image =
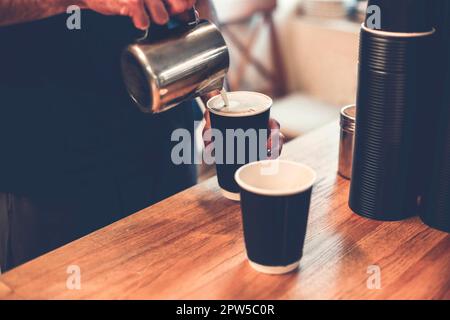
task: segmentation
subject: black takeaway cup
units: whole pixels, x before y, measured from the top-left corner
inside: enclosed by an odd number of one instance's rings
[[[267,144],[268,134],[268,124],[270,116],[270,109],[273,102],[271,98],[261,93],[241,91],[226,93],[229,101],[227,107],[221,95],[214,97],[208,101],[207,106],[210,113],[212,132],[212,137],[218,181],[220,187],[223,195],[228,199],[236,201],[240,201],[239,188],[234,178],[235,172],[243,165],[260,160],[265,160],[268,156]]]
[[[248,257],[251,267],[260,272],[270,274],[283,274],[298,269],[302,254],[306,231],[312,191],[316,178],[315,171],[305,165],[294,162],[282,160],[267,160],[249,164],[240,168],[236,173],[236,180],[241,190],[241,205],[245,243]]]

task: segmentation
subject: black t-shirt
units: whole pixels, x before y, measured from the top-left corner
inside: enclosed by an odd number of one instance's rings
[[[141,35],[141,31],[135,30],[129,18],[104,16],[90,11],[83,11],[80,30],[69,30],[66,26],[67,15],[60,15],[39,21],[0,28],[0,191],[33,192],[37,190],[58,190],[82,183],[103,172],[106,177],[111,171],[119,177],[134,174],[139,175],[140,170],[163,172],[169,161],[167,157],[170,152],[170,133],[173,128],[184,127],[190,129],[193,125],[192,105],[179,107],[170,112],[157,116],[144,115],[134,106],[123,85],[120,70],[120,56],[123,48]]]

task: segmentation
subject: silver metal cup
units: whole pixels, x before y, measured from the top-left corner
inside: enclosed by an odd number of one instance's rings
[[[163,38],[153,39],[151,33],[146,37],[127,47],[124,51],[122,58],[122,70],[125,84],[131,97],[142,111],[148,113],[159,113],[167,110],[186,100],[198,97],[215,90],[219,90],[223,88],[225,78],[230,62],[228,47],[219,29],[209,21],[197,19],[199,15],[195,15],[195,20],[172,30]]]
[[[345,106],[341,111],[341,122],[340,120],[341,128],[340,136],[339,159],[339,166],[338,173],[343,177],[347,179],[351,179],[352,173],[352,167],[354,147],[355,135],[356,113],[356,105]]]

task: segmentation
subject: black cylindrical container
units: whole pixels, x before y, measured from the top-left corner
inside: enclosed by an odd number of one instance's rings
[[[438,52],[442,53],[438,63],[442,72],[435,75],[437,83],[441,82],[443,85],[440,89],[436,103],[438,107],[435,116],[436,121],[433,124],[437,129],[433,138],[434,148],[429,160],[428,165],[430,169],[429,178],[426,185],[427,187],[423,197],[420,212],[421,219],[428,225],[434,228],[450,233],[450,20],[450,1],[446,0],[442,0],[436,11],[437,17],[437,22],[436,26],[439,37]]]
[[[362,216],[383,221],[395,221],[404,219],[417,214],[417,205],[423,177],[418,170],[421,164],[423,148],[426,140],[420,130],[420,123],[428,112],[430,107],[432,70],[432,62],[429,49],[434,44],[434,30],[421,33],[403,34],[372,30],[363,27],[361,32],[356,127],[354,159],[349,205],[353,211]]]
[[[424,56],[430,51],[433,39],[432,36],[434,32],[432,28],[429,31],[415,36],[407,34],[395,34],[384,32],[377,32],[363,27],[360,36],[360,65],[365,68],[405,75],[412,72],[417,72],[415,66],[420,67],[424,62]]]
[[[428,225],[434,228],[450,233],[450,124],[450,100],[447,96],[444,106],[439,114],[438,131],[436,138],[436,146],[434,154],[432,155],[431,168],[431,174],[427,191],[423,197],[420,216],[423,221]],[[450,84],[447,89],[450,90]]]
[[[368,7],[369,8],[374,5],[380,9],[381,28],[378,30],[393,32],[409,33],[420,32],[426,32],[432,29],[433,25],[432,14],[432,10],[435,0],[369,0]],[[368,9],[368,12],[365,25],[368,26],[367,21],[374,12]]]
[[[229,199],[237,201],[240,199],[239,192],[240,190],[234,178],[235,173],[241,166],[254,161],[267,159],[268,154],[267,147],[268,129],[267,129],[270,116],[270,109],[272,105],[272,99],[262,94],[254,92],[231,92],[227,93],[231,104],[234,104],[229,108],[223,108],[223,101],[220,95],[211,99],[208,103],[208,108],[210,112],[211,122],[212,129],[220,131],[222,141],[214,141],[216,166],[218,182],[224,196]]]

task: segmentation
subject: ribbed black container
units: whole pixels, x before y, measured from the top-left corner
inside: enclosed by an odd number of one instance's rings
[[[424,159],[422,155],[427,140],[420,130],[421,123],[429,113],[430,102],[433,95],[432,88],[433,59],[429,49],[434,45],[435,38],[432,29],[420,34],[400,34],[375,31],[363,28],[361,32],[355,142],[352,179],[349,204],[351,209],[359,215],[377,220],[394,221],[405,219],[418,213],[418,200],[424,177],[421,166]]]
[[[425,53],[430,50],[431,40],[431,36],[401,37],[394,37],[382,32],[378,33],[363,28],[360,35],[360,65],[365,68],[400,74],[406,74],[417,71],[413,66],[420,66],[423,62]]]
[[[436,11],[437,15],[437,23],[436,27],[438,32],[439,40],[438,50],[441,54],[441,58],[438,59],[442,72],[435,75],[438,81],[443,83],[441,90],[436,102],[439,108],[436,113],[435,121],[434,125],[437,129],[433,141],[435,142],[434,149],[429,160],[430,176],[426,185],[427,188],[424,194],[420,211],[421,219],[428,225],[434,228],[450,233],[450,1],[446,0],[442,0]]]

